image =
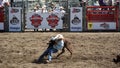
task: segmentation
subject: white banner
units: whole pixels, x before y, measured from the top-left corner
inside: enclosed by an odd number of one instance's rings
[[[88,30],[116,30],[116,22],[88,22]]]
[[[4,30],[4,22],[0,22],[0,30]]]
[[[63,22],[61,18],[62,14],[58,13],[60,14],[55,14],[45,13],[33,12],[29,12],[28,14],[27,12],[26,19],[26,28],[35,29],[36,28],[40,29],[38,28],[43,29],[43,28],[50,29],[54,28],[57,29],[62,29],[63,27]]]
[[[21,16],[22,18],[21,12],[21,8],[19,7],[9,7],[9,31],[21,31]]]
[[[70,11],[70,31],[82,31],[82,21],[83,23],[82,18],[82,7],[72,7]]]

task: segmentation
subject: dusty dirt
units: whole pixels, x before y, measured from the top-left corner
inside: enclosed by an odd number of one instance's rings
[[[112,32],[106,33],[105,32],[103,33],[99,32],[95,33],[71,33],[63,32],[60,34],[62,34],[71,41],[74,50],[73,59],[68,59],[69,55],[69,52],[67,51],[58,59],[52,59],[54,60],[50,63],[46,64],[41,64],[31,63],[40,56],[44,51],[47,47],[47,44],[46,44],[50,39],[50,37],[54,36],[59,33],[57,32],[51,33],[53,32],[34,32],[36,33],[31,32],[27,32],[25,33],[0,33],[0,68],[120,68],[120,64],[114,64],[116,63],[112,62],[113,58],[115,58],[116,55],[120,54],[120,33],[110,33]],[[54,57],[56,55],[55,53]]]

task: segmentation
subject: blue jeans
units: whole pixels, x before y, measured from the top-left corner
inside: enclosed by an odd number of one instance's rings
[[[43,60],[44,56],[47,56],[48,54],[48,58],[50,62],[52,59],[52,54],[58,52],[58,50],[53,48],[54,47],[49,47],[49,49],[48,47],[46,51],[44,51],[44,53],[39,57],[38,62],[41,62]]]
[[[54,48],[51,48],[49,51],[48,56],[48,60],[51,61],[52,59],[52,54],[58,52],[58,50]]]

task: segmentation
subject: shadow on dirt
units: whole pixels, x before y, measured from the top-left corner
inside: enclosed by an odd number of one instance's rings
[[[69,63],[82,61],[91,60],[95,60],[99,58],[102,58],[100,57],[96,58],[88,56],[83,56],[78,54],[74,54],[73,58],[71,59],[70,60],[69,56],[62,55],[62,56],[56,59],[57,58],[53,58],[51,62],[49,63]],[[43,59],[42,61],[38,62],[37,59],[35,59],[31,62],[37,64],[47,64],[46,60],[48,59]]]
[[[32,63],[39,64],[47,64],[47,62],[45,60],[39,61],[36,59],[35,58],[32,62]]]
[[[52,63],[70,63],[83,61],[82,62],[89,60],[99,61],[106,60],[112,62],[114,62],[115,64],[120,63],[120,55],[117,55],[116,58],[112,59],[109,57],[103,57],[98,55],[90,56],[92,55],[87,56],[85,55],[81,55],[77,53],[74,53],[74,55],[72,59],[69,59],[69,56],[63,55],[59,58],[55,59],[57,58],[53,58],[51,62],[49,64]],[[37,64],[48,64],[46,61],[48,59],[43,59],[43,61],[39,62],[38,63],[37,59],[35,59],[31,62]],[[112,61],[112,60],[113,60],[114,61]]]

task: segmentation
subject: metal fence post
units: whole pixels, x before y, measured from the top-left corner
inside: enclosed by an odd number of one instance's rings
[[[5,14],[4,25],[5,32],[7,32],[9,31],[9,10],[7,5],[5,4],[4,10],[5,8],[4,12],[5,10],[4,14],[5,12],[4,16]]]
[[[86,21],[87,23],[86,18],[86,3],[85,1],[82,5],[83,11],[83,31],[86,31],[87,30],[86,25],[87,24]]]
[[[22,0],[22,26],[21,24],[22,28],[22,31],[25,31],[25,18],[26,20],[25,15],[25,3],[23,2],[26,2]]]
[[[118,18],[118,31],[120,31],[120,8],[119,10],[120,6],[118,4],[117,8],[117,12]]]

